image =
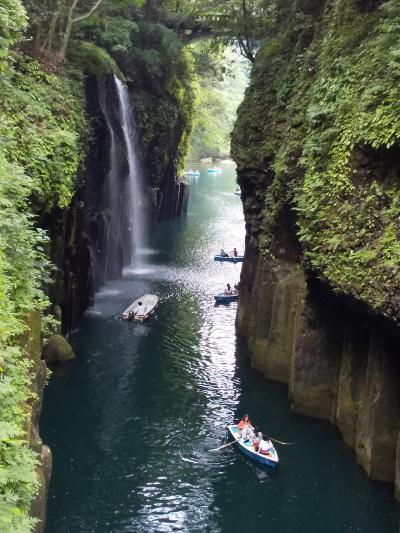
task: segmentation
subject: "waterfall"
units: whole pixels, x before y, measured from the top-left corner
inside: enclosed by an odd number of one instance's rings
[[[108,199],[104,215],[106,220],[102,243],[99,247],[103,257],[104,279],[120,278],[123,267],[139,262],[140,256],[137,251],[144,247],[146,231],[146,212],[144,198],[144,186],[141,175],[137,152],[137,137],[133,110],[130,102],[128,90],[117,77],[113,76],[104,80],[100,83],[99,101],[102,112],[105,118],[109,135],[109,169],[105,189],[105,195]]]
[[[143,248],[144,244],[146,224],[146,216],[143,199],[144,193],[142,180],[138,162],[136,140],[136,129],[133,111],[127,89],[118,78],[114,75],[115,84],[116,84],[122,121],[121,122],[125,144],[128,164],[127,195],[127,202],[131,231],[135,250]],[[134,259],[139,259],[139,254],[135,257],[131,255],[131,264]]]

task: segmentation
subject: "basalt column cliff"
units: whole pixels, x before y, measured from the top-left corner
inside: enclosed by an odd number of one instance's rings
[[[287,383],[292,411],[328,420],[337,425],[346,443],[355,449],[357,460],[371,478],[396,483],[396,497],[400,498],[400,448],[398,444],[400,413],[400,299],[399,292],[400,270],[400,142],[400,68],[397,32],[400,22],[400,6],[397,1],[361,0],[302,1],[288,2],[278,1],[274,23],[253,67],[252,81],[240,110],[232,141],[233,154],[237,162],[246,222],[246,257],[242,273],[238,331],[247,340],[252,365],[269,379]]]

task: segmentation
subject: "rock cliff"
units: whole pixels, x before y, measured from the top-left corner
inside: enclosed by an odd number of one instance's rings
[[[341,0],[304,2],[285,2],[277,2],[276,16],[268,38],[257,56],[251,79],[232,138],[232,152],[237,163],[246,223],[246,252],[241,281],[241,293],[237,321],[238,331],[248,342],[252,365],[269,379],[288,383],[292,411],[328,420],[337,425],[346,443],[355,449],[357,460],[372,479],[395,482],[397,499],[400,485],[399,473],[400,367],[398,356],[400,341],[397,323],[400,312],[397,290],[399,283],[399,154],[400,126],[397,48],[393,24],[400,21],[400,9],[397,2]]]

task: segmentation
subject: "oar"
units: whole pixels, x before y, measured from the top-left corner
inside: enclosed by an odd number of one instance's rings
[[[279,444],[284,445],[293,445],[296,443],[287,442],[283,442],[273,438],[269,437],[269,441],[270,440]]]
[[[222,449],[230,446],[236,442],[236,440],[231,442],[214,449],[208,450],[211,451],[218,451]]]

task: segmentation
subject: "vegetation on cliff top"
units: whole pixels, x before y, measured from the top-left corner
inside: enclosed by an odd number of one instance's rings
[[[352,0],[337,0],[330,2],[278,2],[280,9],[254,67],[252,84],[243,103],[233,139],[234,152],[241,168],[255,168],[265,172],[265,199],[260,244],[265,253],[269,251],[283,205],[291,204],[297,213],[297,233],[303,249],[306,265],[338,291],[346,293],[366,302],[375,310],[396,320],[400,319],[400,300],[394,289],[400,282],[399,207],[400,71],[398,38],[400,30],[400,6],[395,0],[363,2]]]

